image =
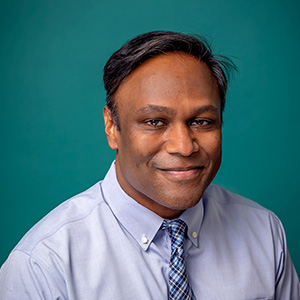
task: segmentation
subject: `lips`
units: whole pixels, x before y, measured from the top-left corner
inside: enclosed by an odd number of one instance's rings
[[[172,180],[179,181],[188,181],[197,178],[203,168],[204,167],[177,167],[173,168],[160,168],[159,170],[167,177]]]

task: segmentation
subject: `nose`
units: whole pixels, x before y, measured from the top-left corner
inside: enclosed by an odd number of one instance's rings
[[[195,138],[191,129],[190,127],[185,124],[179,124],[171,128],[169,128],[166,139],[165,147],[166,151],[170,154],[176,154],[184,156],[189,156],[194,153],[198,151],[200,147],[199,146],[198,142]]]

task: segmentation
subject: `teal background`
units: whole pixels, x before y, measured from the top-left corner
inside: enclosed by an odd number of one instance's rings
[[[222,0],[169,0],[135,1],[91,0],[79,1],[63,0],[41,1],[33,0],[21,1],[13,0],[0,2],[0,26],[1,34],[0,63],[1,181],[1,207],[0,211],[1,233],[0,264],[4,262],[9,253],[26,231],[53,208],[66,199],[84,190],[102,178],[111,164],[114,154],[108,147],[103,130],[102,112],[105,96],[102,80],[102,69],[108,57],[126,41],[140,33],[159,29],[202,34],[213,43],[215,51],[230,56],[235,62],[239,70],[231,82],[224,119],[224,150],[223,165],[214,182],[254,200],[275,212],[284,223],[290,252],[296,268],[300,273],[300,201],[299,192],[300,150],[299,119],[300,99],[299,92],[300,46],[299,1],[262,0],[258,1]]]

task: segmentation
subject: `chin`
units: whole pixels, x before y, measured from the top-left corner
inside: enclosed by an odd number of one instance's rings
[[[170,197],[170,195],[166,198],[163,199],[168,199],[168,201],[163,201],[164,205],[169,208],[172,209],[176,210],[183,211],[192,207],[198,204],[201,199],[202,195],[202,193],[200,194],[197,193],[197,195],[191,196],[186,199],[186,195],[189,193],[187,191],[181,198],[180,195],[177,194],[172,197]]]

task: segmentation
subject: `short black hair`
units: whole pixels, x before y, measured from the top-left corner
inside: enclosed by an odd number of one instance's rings
[[[204,62],[209,68],[217,83],[221,101],[221,115],[225,106],[226,95],[228,84],[229,74],[232,69],[236,69],[235,65],[230,59],[220,55],[212,54],[211,48],[205,39],[199,36],[185,34],[169,31],[153,31],[136,36],[124,45],[110,57],[105,66],[103,78],[105,88],[107,92],[106,103],[112,115],[115,125],[119,131],[120,127],[118,116],[117,107],[114,97],[115,93],[122,82],[130,73],[144,62],[149,59],[164,53],[173,52],[184,52],[193,56]]]

